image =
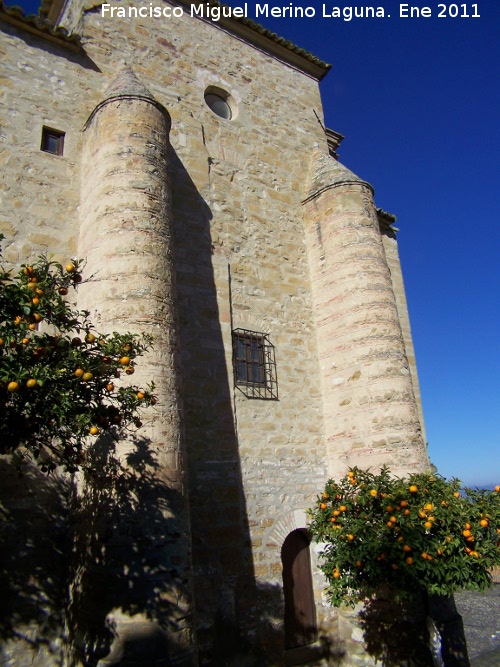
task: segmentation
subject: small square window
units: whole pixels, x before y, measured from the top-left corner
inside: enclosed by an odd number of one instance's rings
[[[63,156],[64,141],[65,133],[60,131],[45,127],[43,126],[42,131],[41,150],[56,155]]]
[[[236,386],[249,398],[278,399],[276,369],[274,347],[270,342],[267,334],[240,329],[235,329],[233,333],[233,362],[235,381]]]

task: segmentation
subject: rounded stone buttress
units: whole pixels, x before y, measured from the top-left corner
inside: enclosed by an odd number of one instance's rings
[[[146,332],[154,336],[152,350],[139,359],[133,381],[140,387],[154,380],[157,403],[145,417],[143,426],[132,439],[118,443],[117,453],[126,466],[140,451],[158,497],[151,507],[142,506],[143,518],[134,522],[142,527],[135,539],[146,564],[142,579],[135,584],[148,592],[147,603],[135,607],[136,615],[124,614],[118,608],[111,616],[117,627],[118,645],[112,650],[120,652],[144,632],[166,631],[162,655],[180,665],[196,664],[192,617],[191,553],[180,378],[169,164],[169,142],[170,120],[168,113],[139,81],[130,69],[124,68],[109,86],[102,101],[95,108],[85,126],[82,168],[83,173],[79,256],[87,259],[85,275],[88,280],[79,290],[79,307],[90,310],[92,320],[100,332]],[[158,519],[154,527],[148,513]],[[153,654],[151,660],[161,659]],[[147,565],[149,557],[154,565]]]
[[[331,157],[317,153],[314,159],[304,205],[317,332],[324,407],[325,435],[327,443],[330,475],[339,478],[353,465],[375,468],[387,464],[393,473],[398,475],[427,469],[429,463],[423,439],[391,278],[382,243],[371,187]]]

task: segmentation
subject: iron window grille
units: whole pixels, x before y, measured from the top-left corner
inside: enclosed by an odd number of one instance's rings
[[[270,335],[243,329],[236,329],[232,331],[233,351],[233,362],[235,385],[249,398],[271,399],[278,400],[278,389],[275,356],[275,349],[269,339]]]

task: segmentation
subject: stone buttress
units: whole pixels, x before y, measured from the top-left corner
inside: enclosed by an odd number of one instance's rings
[[[122,478],[131,481],[119,501],[119,519],[108,530],[104,547],[114,568],[122,568],[125,577],[124,588],[109,592],[103,603],[110,622],[115,624],[117,637],[111,655],[101,661],[102,666],[114,664],[120,655],[131,665],[157,664],[196,665],[192,612],[191,551],[180,379],[175,277],[173,262],[171,195],[169,176],[169,114],[139,81],[131,70],[125,67],[119,72],[85,125],[82,168],[81,222],[78,253],[88,261],[84,276],[91,279],[80,287],[79,307],[90,309],[92,320],[100,332],[147,332],[154,336],[152,350],[138,361],[136,374],[126,380],[142,387],[153,380],[157,403],[144,418],[144,426],[126,441],[117,444],[117,456],[126,471]],[[133,605],[134,589],[140,597]]]
[[[395,475],[425,470],[429,463],[423,438],[417,405],[390,273],[386,259],[371,187],[330,156],[317,151],[313,158],[303,206],[305,215],[322,384],[325,430],[330,475],[338,479],[353,465],[375,469],[386,463]]]

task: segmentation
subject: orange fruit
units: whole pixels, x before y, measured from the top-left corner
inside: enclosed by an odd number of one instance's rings
[[[36,379],[31,378],[26,382],[26,386],[29,388],[34,388],[38,383]]]
[[[430,530],[431,529],[433,525],[432,522],[428,521],[427,520],[424,524],[424,527],[428,530]]]
[[[386,507],[386,511],[390,513],[392,513],[393,509],[393,507],[389,505],[389,506]]]
[[[11,381],[13,382],[9,382],[7,386],[7,391],[11,392],[13,393],[18,391],[19,389],[19,383],[15,381]]]
[[[354,477],[354,473],[353,471],[349,471],[347,474],[347,476],[351,478]]]
[[[397,518],[395,516],[391,516],[389,520],[391,521],[389,522],[395,523],[397,522]]]
[[[377,491],[376,489],[372,489],[371,491],[370,489],[370,494],[372,497],[376,497],[378,492]]]
[[[337,569],[335,569],[333,573],[333,577],[336,579],[340,578],[341,574],[340,576],[340,571]]]
[[[139,391],[136,395],[137,399],[141,400],[144,399],[145,395],[143,392]],[[322,505],[324,504],[323,502]],[[325,507],[326,509],[326,504]]]
[[[324,503],[320,503],[320,509],[324,510],[325,509],[327,508],[327,505]]]
[[[412,550],[412,548],[408,545],[405,544],[403,547],[403,550],[406,552],[411,552]]]
[[[82,379],[85,381],[91,381],[93,378],[93,374],[90,372],[88,371],[83,374]]]
[[[38,306],[40,303],[40,299],[37,297],[33,297],[31,300],[32,305],[34,306]]]
[[[357,483],[357,480],[353,477],[350,478],[350,483],[354,485],[355,484]]]
[[[37,285],[35,281],[30,281],[26,286],[28,290],[32,291],[36,291],[37,287]]]
[[[405,509],[404,511],[404,515],[407,516],[411,514],[409,513],[411,513],[409,509]]]
[[[329,498],[329,494],[325,492],[324,493],[323,491],[322,496],[324,499],[328,499]]]
[[[425,511],[426,510],[432,511],[434,508],[432,504],[433,503],[427,503],[424,507]]]
[[[443,507],[447,507],[448,506],[448,502],[445,500],[444,499],[441,503],[442,508]]]
[[[353,541],[354,539],[354,535],[352,534],[348,534],[347,538],[348,538],[349,541]]]
[[[77,368],[74,373],[75,376],[78,377],[82,377],[84,374],[84,370],[80,368]]]
[[[362,562],[359,560],[358,559],[355,563],[356,567],[362,567]]]
[[[408,557],[405,559],[407,564],[409,565],[413,564],[413,559],[412,557]]]
[[[471,531],[468,529],[466,529],[462,531],[463,536],[467,538],[471,536]]]
[[[124,356],[119,359],[119,363],[124,366],[128,366],[130,363],[130,357],[126,356]]]
[[[92,426],[89,431],[91,435],[97,435],[99,432],[99,428],[95,426]]]
[[[457,490],[456,492],[453,493],[455,494],[453,494],[455,498],[460,498],[460,494]]]
[[[385,524],[390,528],[394,527],[393,526],[393,523],[390,521],[389,521]]]
[[[417,493],[418,491],[418,487],[416,485],[412,485],[409,487],[409,491],[412,493]]]
[[[336,517],[333,517],[329,520],[333,523],[336,522]]]
[[[402,507],[406,507],[408,506],[408,502],[406,500],[402,500],[400,503],[401,508]]]
[[[339,508],[340,512],[345,512],[347,509],[348,508],[344,505],[341,505]]]
[[[66,272],[71,273],[72,273],[75,271],[75,267],[74,264],[70,263],[68,263],[65,267]]]
[[[482,527],[488,527],[489,523],[487,519],[481,519],[480,522],[479,522]]]
[[[494,490],[496,491],[494,492],[500,493],[500,485],[496,485]]]
[[[106,389],[108,392],[112,392],[114,389],[114,384],[111,382],[106,385]]]
[[[125,369],[125,371],[127,375],[131,375],[134,374],[135,370],[136,369],[132,366],[127,366]]]
[[[60,287],[58,291],[60,295],[64,295],[63,296],[68,294],[68,289],[64,287]]]
[[[464,529],[470,530],[472,526],[471,525],[470,523],[466,523],[465,525],[464,523]]]
[[[88,343],[93,343],[96,339],[95,335],[89,332],[90,333],[87,333],[85,337],[85,341]]]

